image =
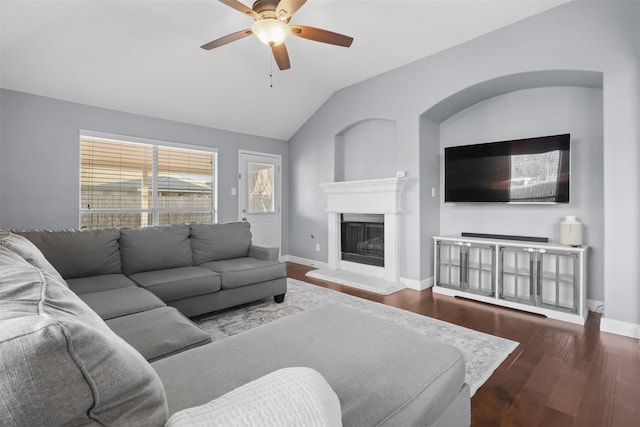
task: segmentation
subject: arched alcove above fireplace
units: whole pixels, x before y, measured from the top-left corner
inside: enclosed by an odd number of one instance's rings
[[[386,119],[372,118],[352,124],[344,129],[335,136],[335,146],[334,155],[335,173],[334,178],[335,182],[386,178],[395,176],[396,140],[396,126],[394,121]]]

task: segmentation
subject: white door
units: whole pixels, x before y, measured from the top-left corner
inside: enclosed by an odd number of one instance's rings
[[[239,206],[238,210],[240,221],[248,221],[251,225],[252,243],[256,245],[275,247],[281,248],[281,211],[280,207],[281,199],[281,156],[239,150],[239,189],[238,194]]]

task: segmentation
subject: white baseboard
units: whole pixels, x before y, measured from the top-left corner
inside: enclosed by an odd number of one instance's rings
[[[625,336],[633,338],[640,339],[640,324],[636,324],[607,318],[601,318],[600,329],[603,332],[607,332]]]
[[[430,277],[423,280],[419,280],[404,278],[400,278],[400,282],[404,284],[407,288],[416,290],[421,291],[429,288],[433,286],[434,282],[434,277]]]
[[[328,268],[328,264],[324,262],[319,261],[295,256],[291,255],[281,255],[279,258],[281,262],[291,262],[311,267],[322,268]]]
[[[589,300],[588,298],[587,303],[587,307],[589,311],[599,313],[603,313],[604,311],[604,303],[603,301],[593,300]]]

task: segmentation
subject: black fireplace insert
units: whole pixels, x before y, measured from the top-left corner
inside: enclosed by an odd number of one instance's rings
[[[342,214],[341,227],[341,259],[347,261],[376,266],[384,267],[384,215],[380,214]]]

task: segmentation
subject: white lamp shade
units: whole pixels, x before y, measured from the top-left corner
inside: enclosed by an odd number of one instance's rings
[[[279,45],[287,39],[291,34],[291,28],[285,23],[276,19],[269,18],[256,21],[250,30],[265,44],[271,46]]]

